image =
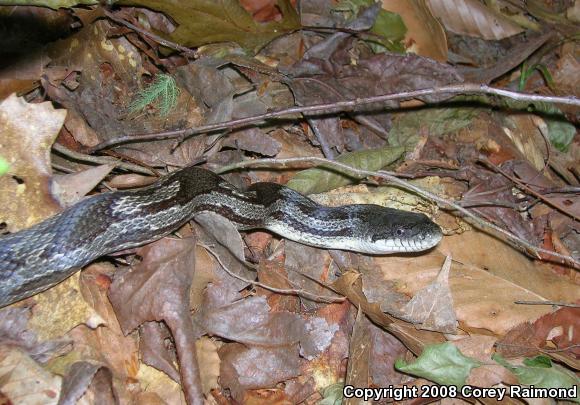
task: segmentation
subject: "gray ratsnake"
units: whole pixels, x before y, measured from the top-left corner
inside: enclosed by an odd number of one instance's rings
[[[441,229],[425,215],[373,205],[350,205],[339,207],[324,207],[295,191],[274,183],[257,183],[242,192],[211,171],[197,167],[187,167],[163,177],[152,185],[136,190],[105,193],[89,197],[60,213],[30,228],[0,237],[0,307],[28,297],[59,283],[87,264],[104,255],[152,242],[170,233],[191,219],[196,213],[207,211],[216,213],[230,220],[241,230],[260,228],[269,230],[283,237],[311,246],[373,254],[422,251],[433,247],[442,239]]]

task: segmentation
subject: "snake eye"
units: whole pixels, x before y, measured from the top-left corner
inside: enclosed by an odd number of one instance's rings
[[[402,228],[397,228],[396,231],[396,235],[398,236],[402,236],[404,233],[404,229]]]

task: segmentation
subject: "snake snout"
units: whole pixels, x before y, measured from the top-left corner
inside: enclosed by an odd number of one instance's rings
[[[435,223],[430,220],[426,222],[421,224],[421,225],[416,236],[426,248],[432,247],[438,244],[442,240],[443,233],[440,227]]]

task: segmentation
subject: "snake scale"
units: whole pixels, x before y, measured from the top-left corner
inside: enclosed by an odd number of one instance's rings
[[[0,308],[49,288],[62,281],[87,264],[102,256],[148,243],[167,235],[191,219],[196,213],[210,211],[225,217],[231,221],[241,230],[261,228],[306,245],[374,254],[422,251],[435,246],[442,237],[441,229],[425,215],[373,205],[350,205],[339,207],[324,207],[295,191],[274,183],[257,183],[242,192],[211,171],[197,167],[187,167],[160,178],[155,184],[135,190],[104,193],[87,198],[58,214],[30,228],[0,237]]]

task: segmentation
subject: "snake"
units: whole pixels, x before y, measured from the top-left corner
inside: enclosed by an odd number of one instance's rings
[[[199,212],[212,212],[228,219],[240,230],[263,229],[300,243],[320,248],[344,250],[368,254],[385,254],[423,251],[434,247],[442,238],[442,229],[424,214],[367,204],[360,204],[329,207],[321,205],[296,191],[277,183],[259,182],[242,191],[210,170],[195,166],[190,166],[165,175],[152,184],[138,189],[107,192],[88,197],[57,214],[29,228],[0,237],[0,308],[36,294],[59,283],[98,258],[155,241],[169,234],[191,220]]]

